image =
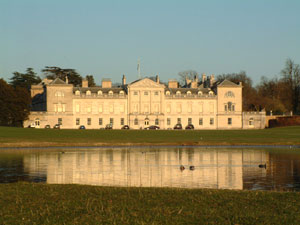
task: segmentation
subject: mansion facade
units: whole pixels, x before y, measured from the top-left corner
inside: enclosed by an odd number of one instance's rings
[[[192,80],[186,79],[186,84],[181,88],[177,80],[169,80],[168,85],[160,82],[159,77],[153,78],[143,78],[127,84],[125,75],[123,76],[121,85],[113,86],[111,80],[103,78],[101,86],[89,87],[87,80],[83,79],[81,87],[76,87],[68,83],[68,78],[64,81],[58,78],[52,80],[44,79],[39,85],[32,85],[31,90],[32,100],[32,110],[27,121],[24,122],[24,127],[32,125],[37,128],[44,128],[47,124],[51,127],[59,123],[62,129],[77,129],[83,125],[87,129],[98,129],[103,128],[108,124],[112,125],[113,129],[121,129],[124,125],[128,125],[132,129],[143,129],[152,125],[158,126],[162,129],[172,129],[177,124],[182,124],[183,130],[186,125],[192,124],[195,129],[263,129],[265,126],[265,112],[242,112],[242,83],[236,84],[230,81],[226,80],[220,83],[214,82],[214,76],[207,77],[203,74],[201,80],[196,77]]]

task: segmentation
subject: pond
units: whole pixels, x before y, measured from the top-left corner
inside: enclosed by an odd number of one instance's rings
[[[66,148],[56,149],[32,149],[0,150],[0,183],[23,181],[34,182],[43,182],[51,184],[81,184],[105,186],[146,187],[205,188],[222,189],[300,191],[300,151],[296,149],[231,149],[188,147],[155,147],[129,148],[110,148],[86,148],[70,149]]]

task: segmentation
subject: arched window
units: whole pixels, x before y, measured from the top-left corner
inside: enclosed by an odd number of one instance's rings
[[[251,116],[251,118],[249,118],[249,126],[254,126],[254,120]]]
[[[169,96],[170,96],[170,91],[166,91],[166,95]]]
[[[159,125],[159,119],[155,119],[155,125]]]
[[[80,91],[78,90],[76,90],[75,93],[76,96],[79,96],[80,95]]]
[[[198,91],[198,96],[202,96],[203,95],[202,91]]]
[[[113,91],[110,90],[108,93],[109,96],[113,96]]]
[[[191,96],[192,95],[191,91],[187,91],[187,96]]]
[[[103,94],[101,90],[100,89],[97,93],[98,96],[102,96],[102,94]]]
[[[91,91],[89,90],[87,90],[86,93],[87,96],[90,96],[91,95]]]
[[[120,96],[124,96],[124,91],[120,91],[119,94]]]
[[[176,94],[176,96],[181,96],[181,92],[179,91],[177,91]]]
[[[213,91],[209,91],[209,96],[213,96],[214,95]]]

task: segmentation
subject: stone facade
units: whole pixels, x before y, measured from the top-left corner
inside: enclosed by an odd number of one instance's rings
[[[32,86],[33,107],[28,120],[23,123],[25,127],[30,125],[40,128],[44,128],[47,124],[51,127],[59,123],[61,128],[72,129],[78,129],[82,124],[88,129],[94,129],[105,128],[106,125],[112,124],[113,129],[121,129],[123,125],[128,125],[132,129],[143,129],[152,125],[156,125],[163,129],[172,129],[177,124],[182,124],[183,128],[192,123],[195,129],[260,129],[264,128],[265,120],[265,112],[242,112],[242,84],[236,84],[226,80],[220,83],[215,83],[212,75],[209,80],[204,74],[200,82],[196,76],[192,81],[187,79],[184,87],[180,87],[176,80],[170,80],[168,84],[161,83],[157,75],[156,79],[145,78],[137,80],[129,84],[126,84],[126,79],[123,75],[122,85],[114,87],[109,79],[103,79],[101,87],[89,87],[84,79],[81,87],[76,87],[57,78],[53,81],[45,80],[38,85]]]

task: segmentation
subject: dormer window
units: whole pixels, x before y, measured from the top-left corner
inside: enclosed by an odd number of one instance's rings
[[[80,95],[80,91],[78,90],[76,90],[75,93],[76,96],[79,96]]]
[[[202,91],[199,91],[198,94],[198,96],[202,96],[203,95]]]
[[[169,96],[170,96],[170,91],[166,91],[166,95]]]
[[[124,91],[120,91],[119,94],[120,96],[124,96]]]
[[[110,90],[108,93],[109,96],[113,96],[113,91]]]
[[[86,90],[86,95],[89,96],[91,95],[91,91],[89,89],[87,92]]]
[[[191,96],[192,95],[191,91],[187,91],[187,96]]]
[[[177,91],[176,94],[176,96],[181,96],[181,92],[179,91]]]
[[[101,90],[100,89],[97,93],[98,96],[102,96],[102,94],[103,94]]]
[[[209,96],[213,96],[214,95],[213,91],[209,91]]]

